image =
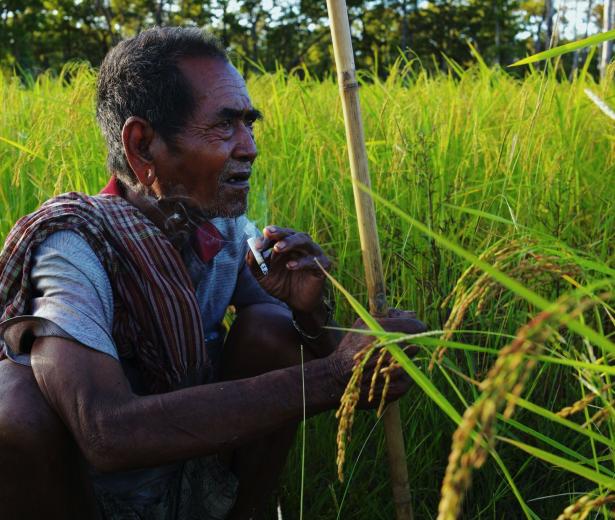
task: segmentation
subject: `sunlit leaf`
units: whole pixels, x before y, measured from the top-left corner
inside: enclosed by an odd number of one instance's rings
[[[588,47],[597,45],[609,40],[615,39],[615,30],[611,30],[606,32],[594,35],[584,39],[562,45],[533,55],[520,60],[508,66],[510,67],[514,67],[528,64],[552,58]]]

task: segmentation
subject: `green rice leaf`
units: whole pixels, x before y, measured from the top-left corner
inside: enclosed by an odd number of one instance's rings
[[[502,441],[515,446],[529,454],[556,466],[560,467],[572,473],[574,473],[608,489],[615,490],[615,479],[572,461],[526,444],[522,442],[498,436],[498,440]]]
[[[443,206],[448,207],[457,211],[470,214],[476,216],[509,225],[514,225],[514,222],[499,216],[480,210],[474,208],[457,206],[447,203],[443,203]]]
[[[597,45],[609,40],[615,39],[615,30],[611,30],[606,32],[594,35],[584,39],[562,45],[533,55],[520,60],[508,66],[510,67],[514,67],[528,64],[555,57],[588,47]]]
[[[584,428],[578,424],[565,418],[559,416],[553,412],[522,398],[513,396],[508,393],[507,399],[515,400],[515,404],[544,418],[559,424],[609,447],[615,450],[615,440],[610,439],[594,431]]]
[[[407,355],[403,351],[397,344],[386,345],[387,349],[395,359],[425,393],[457,424],[461,421],[461,416],[452,405]]]
[[[542,355],[535,358],[542,362],[572,367],[577,369],[591,371],[600,374],[606,374],[615,376],[615,366],[610,365],[593,363],[564,358]]]
[[[325,274],[330,281],[346,298],[352,307],[359,316],[372,331],[384,331],[380,324],[372,317],[368,310],[357,301],[336,279],[325,270],[322,269]]]
[[[513,419],[506,419],[502,414],[498,414],[499,419],[523,432],[532,436],[569,456],[574,458],[586,465],[595,465],[595,461],[584,456],[576,451],[552,438],[521,423]],[[601,471],[611,476],[611,478],[615,478],[615,472],[603,466],[600,466]]]
[[[17,142],[4,137],[0,136],[0,141],[8,144],[27,154],[39,159],[45,162],[47,162],[46,158],[38,154],[32,150]]]

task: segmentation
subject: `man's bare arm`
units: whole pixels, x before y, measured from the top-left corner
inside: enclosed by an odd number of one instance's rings
[[[305,382],[306,412],[307,416],[336,407],[355,363],[355,354],[374,341],[373,337],[358,333],[347,333],[331,356],[309,362],[299,366],[273,371],[251,378],[197,386],[163,394],[140,396],[133,394],[119,362],[111,357],[64,338],[48,337],[36,339],[31,356],[34,374],[43,395],[69,428],[88,462],[100,471],[115,471],[158,465],[214,453],[239,446],[291,422],[301,420],[303,412],[302,378]],[[388,318],[379,319],[380,324],[387,330],[411,334],[425,331],[425,326],[411,314],[390,309]],[[367,397],[378,356],[372,356],[365,367],[361,385],[361,407],[377,407],[385,378],[378,378],[375,401],[367,403]],[[409,389],[410,380],[402,369],[392,372],[387,395],[388,400],[396,400]],[[359,319],[353,329],[366,328]]]
[[[159,395],[137,396],[133,394],[119,362],[108,356],[63,338],[47,337],[36,340],[32,352],[32,365],[37,382],[47,400],[69,427],[88,462],[101,471],[113,471],[158,465],[233,448],[278,428],[290,421],[300,420],[303,413],[301,366],[274,371],[254,378],[197,386]],[[330,361],[323,359],[304,364],[307,414],[312,414],[335,407],[339,401],[343,385],[332,374]]]

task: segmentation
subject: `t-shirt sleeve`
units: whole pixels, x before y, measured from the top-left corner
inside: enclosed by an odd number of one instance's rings
[[[19,363],[29,364],[29,352],[34,338],[50,336],[64,337],[78,342],[88,347],[119,359],[112,335],[113,313],[113,294],[109,279],[101,263],[87,242],[73,231],[58,231],[51,235],[37,247],[33,254],[33,264],[31,275],[34,296],[31,302],[30,314],[11,319],[0,325],[0,336],[5,343],[8,356]]]

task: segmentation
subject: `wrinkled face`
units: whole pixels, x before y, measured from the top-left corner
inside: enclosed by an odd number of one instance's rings
[[[165,197],[186,197],[187,205],[193,209],[199,209],[209,218],[216,216],[239,216],[246,210],[252,164],[256,157],[257,151],[253,135],[253,123],[261,116],[252,106],[244,80],[232,65],[221,60],[208,58],[188,58],[180,61],[180,68],[192,86],[196,102],[196,108],[180,133],[174,137],[174,143],[156,160],[156,170],[162,193]]]

